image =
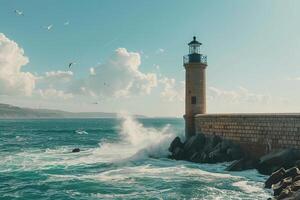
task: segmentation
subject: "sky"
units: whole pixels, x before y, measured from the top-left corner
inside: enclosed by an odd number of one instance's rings
[[[300,0],[246,0],[242,1],[230,0],[191,0],[187,1],[171,0],[123,0],[92,0],[86,1],[72,0],[26,0],[0,0],[0,103],[7,103],[23,107],[57,109],[78,112],[118,112],[123,111],[150,116],[168,116],[181,117],[184,113],[184,89],[185,73],[182,63],[182,56],[188,53],[188,44],[194,35],[202,44],[202,53],[208,55],[207,80],[207,113],[215,113],[300,112],[300,25]],[[75,63],[69,68],[71,62]]]

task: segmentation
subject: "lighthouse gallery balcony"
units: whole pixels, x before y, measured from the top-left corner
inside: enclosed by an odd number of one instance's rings
[[[195,54],[190,54],[183,56],[183,64],[192,63],[199,63],[207,65],[207,57],[206,55],[194,53]]]

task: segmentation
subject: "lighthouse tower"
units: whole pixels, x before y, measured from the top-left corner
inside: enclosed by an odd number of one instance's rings
[[[193,37],[193,40],[188,44],[189,48],[189,54],[183,57],[183,64],[185,68],[186,72],[185,108],[185,116],[184,114],[185,122],[185,133],[186,139],[194,135],[195,133],[195,123],[194,116],[197,114],[206,114],[206,91],[205,70],[207,66],[207,57],[200,53],[200,47],[202,44],[196,40],[196,37]]]

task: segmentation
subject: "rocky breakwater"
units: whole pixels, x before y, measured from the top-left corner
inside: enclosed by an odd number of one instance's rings
[[[300,167],[300,150],[294,149],[278,149],[274,150],[267,154],[259,158],[254,158],[249,156],[248,152],[243,151],[239,144],[234,143],[228,140],[222,138],[218,136],[213,136],[207,137],[202,134],[196,134],[184,142],[183,143],[179,137],[175,138],[170,145],[169,150],[171,154],[170,158],[178,160],[185,160],[198,163],[215,163],[233,161],[226,169],[228,171],[240,171],[250,169],[257,169],[260,174],[269,175],[278,170],[282,168],[288,169],[298,164]]]
[[[206,137],[205,135],[201,134],[197,134],[191,137],[183,143],[179,137],[175,138],[170,145],[169,150],[171,154],[170,158],[178,160],[185,160],[198,163],[214,163],[231,161],[235,160],[239,160],[245,157],[245,155],[238,144],[235,144],[230,141],[222,139],[221,137],[217,136]]]
[[[287,170],[283,168],[282,168],[272,173],[272,175],[266,180],[265,185],[266,188],[272,188],[274,192],[274,198],[272,199],[281,200],[300,200],[300,171],[298,167],[293,167]]]

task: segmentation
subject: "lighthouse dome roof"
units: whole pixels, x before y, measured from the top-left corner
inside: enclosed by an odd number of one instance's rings
[[[189,43],[187,44],[190,45],[201,45],[203,44],[197,41],[195,36],[194,36],[192,41]]]

